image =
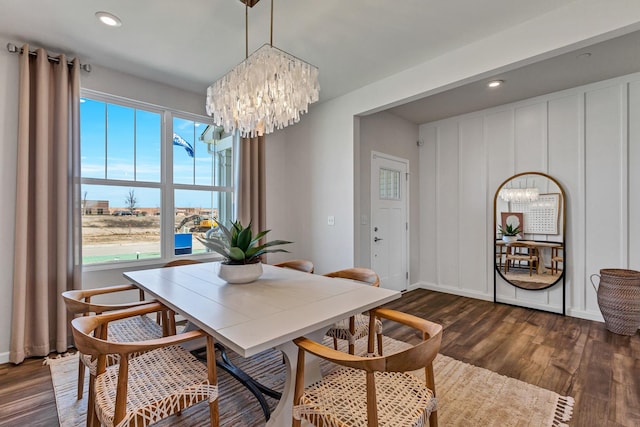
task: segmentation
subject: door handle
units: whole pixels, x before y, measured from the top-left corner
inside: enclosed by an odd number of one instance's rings
[[[374,242],[382,241],[384,239],[380,238],[379,239],[376,235],[376,237],[374,237]]]

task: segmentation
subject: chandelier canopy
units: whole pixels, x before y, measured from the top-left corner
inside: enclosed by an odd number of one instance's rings
[[[300,120],[300,115],[308,112],[308,105],[319,100],[318,68],[275,47],[271,41],[258,49],[207,89],[206,108],[207,114],[212,116],[215,124],[224,128],[225,132],[232,132],[237,128],[243,138],[271,133],[276,129],[281,129]],[[271,7],[271,33],[273,29],[273,0]],[[258,3],[246,1],[246,7]]]

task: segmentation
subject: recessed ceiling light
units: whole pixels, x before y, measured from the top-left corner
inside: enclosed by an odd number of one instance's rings
[[[495,88],[501,86],[504,82],[504,80],[493,80],[488,83],[487,86],[491,88]]]
[[[102,23],[108,26],[117,27],[121,26],[122,22],[119,17],[116,16],[108,12],[100,11],[101,12],[96,12],[95,15]]]

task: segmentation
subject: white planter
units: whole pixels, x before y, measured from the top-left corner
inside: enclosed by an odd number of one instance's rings
[[[503,241],[507,243],[512,243],[517,241],[518,240],[518,236],[508,236],[504,235],[502,238]]]
[[[231,284],[236,284],[249,283],[255,281],[262,275],[263,271],[261,262],[256,263],[239,265],[220,264],[218,276],[222,279]]]

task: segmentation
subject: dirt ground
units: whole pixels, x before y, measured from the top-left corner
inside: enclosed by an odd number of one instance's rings
[[[127,243],[128,242],[160,242],[160,216],[122,216],[100,215],[86,215],[82,217],[82,234],[83,244]]]

